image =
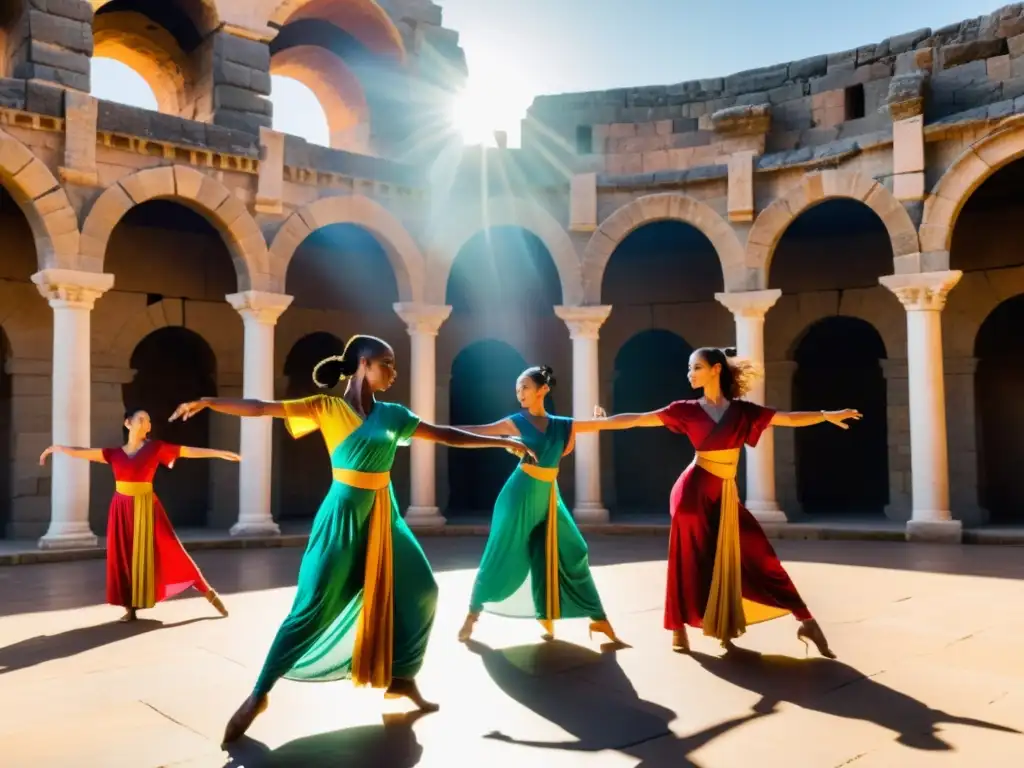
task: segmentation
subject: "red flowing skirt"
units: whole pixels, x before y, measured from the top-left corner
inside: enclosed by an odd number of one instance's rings
[[[700,468],[689,466],[675,483],[670,496],[671,524],[669,541],[668,574],[664,621],[665,628],[672,631],[684,629],[686,625],[701,629],[709,597],[716,554],[722,481]],[[739,511],[742,593],[743,598],[770,607],[788,610],[800,621],[810,619],[811,615],[784,568],[760,525],[749,511],[740,504]]]
[[[178,594],[193,586],[201,593],[206,594],[210,588],[200,571],[179,540],[159,499],[154,494],[152,507],[153,521],[151,528],[153,539],[155,602],[159,602]],[[132,606],[133,561],[135,530],[134,516],[134,497],[115,492],[108,514],[106,563],[107,569],[106,603],[126,607],[146,608],[151,606],[142,605]]]

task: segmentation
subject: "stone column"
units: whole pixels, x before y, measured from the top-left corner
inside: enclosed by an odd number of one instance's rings
[[[242,458],[239,474],[239,502],[238,521],[230,530],[231,535],[264,535],[281,533],[271,513],[272,445],[273,424],[270,418],[247,418],[241,420],[240,451]],[[292,296],[259,291],[246,291],[225,296],[227,300],[242,316],[244,328],[243,399],[270,400],[274,399],[274,327],[279,317],[292,302]]]
[[[895,293],[907,311],[907,338],[912,486],[912,516],[907,525],[906,536],[908,540],[921,540],[959,543],[962,539],[962,523],[952,519],[949,501],[949,478],[941,322],[941,314],[948,292],[956,285],[962,274],[959,270],[927,273],[889,275],[880,278],[880,283]]]
[[[52,385],[52,440],[54,444],[88,447],[91,442],[91,311],[97,298],[113,287],[114,275],[58,269],[48,269],[34,274],[32,278],[42,296],[48,300],[54,313]],[[89,525],[89,463],[56,454],[52,458],[51,519],[47,532],[39,541],[40,549],[56,549],[95,546],[98,542]]]
[[[599,330],[610,314],[612,306],[558,306],[554,308],[556,315],[567,324],[573,344],[573,416],[578,419],[589,419],[593,417],[593,410],[600,400],[598,353]],[[600,445],[598,433],[577,436],[575,451],[575,496],[574,517],[581,523],[608,523],[610,516],[601,499]]]
[[[763,367],[765,363],[764,356],[764,331],[765,313],[782,297],[779,289],[756,291],[716,293],[715,298],[733,313],[736,326],[737,354]],[[746,498],[745,505],[758,521],[775,523],[787,521],[776,500],[773,431],[769,429],[763,433],[756,448],[746,447]],[[765,381],[762,377],[745,399],[761,405],[765,405]]]
[[[413,303],[395,303],[394,310],[406,324],[411,341],[410,407],[422,420],[433,423],[436,417],[437,386],[436,363],[436,339],[439,329],[453,309],[449,306]],[[447,523],[436,505],[436,445],[418,439],[410,445],[411,503],[406,512],[405,519],[410,526],[416,528],[437,528]]]

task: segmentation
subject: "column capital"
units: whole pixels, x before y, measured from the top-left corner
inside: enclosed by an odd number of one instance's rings
[[[589,339],[596,340],[599,336],[600,329],[609,316],[613,307],[608,305],[574,306],[556,305],[554,309],[555,314],[566,323],[572,339]]]
[[[417,302],[399,302],[392,305],[397,315],[406,323],[409,336],[420,335],[436,336],[441,326],[448,318],[452,311],[452,307],[448,305],[436,305]]]
[[[763,318],[767,311],[774,306],[782,294],[781,289],[769,289],[765,290],[715,293],[715,299],[724,306],[736,317],[752,317]]]
[[[887,275],[879,278],[879,283],[895,294],[907,311],[940,311],[944,308],[949,291],[958,283],[962,276],[962,272],[958,270]]]
[[[280,316],[292,303],[293,297],[289,295],[262,291],[251,290],[227,295],[224,297],[232,307],[242,315],[243,319],[254,319],[257,323],[267,325],[275,325]]]
[[[31,275],[32,281],[43,298],[47,299],[52,308],[75,308],[91,310],[97,299],[112,288],[114,284],[114,275],[102,273],[62,269],[45,269]]]

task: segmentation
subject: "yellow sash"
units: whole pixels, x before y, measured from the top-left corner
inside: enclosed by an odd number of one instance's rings
[[[352,665],[352,684],[359,686],[368,685],[374,688],[386,688],[391,684],[394,626],[394,598],[390,479],[390,472],[371,473],[337,468],[333,470],[333,480],[352,487],[375,491],[373,506],[370,514],[363,593],[363,605],[354,646]]]
[[[543,468],[532,464],[522,463],[518,466],[524,473],[534,479],[551,484],[549,499],[546,535],[545,564],[546,586],[546,616],[544,622],[549,633],[553,632],[553,621],[560,618],[560,590],[558,561],[558,497],[556,483],[559,468]]]
[[[788,614],[788,610],[759,604],[742,597],[742,570],[739,524],[739,493],[736,478],[741,448],[712,451],[697,451],[694,461],[695,465],[723,480],[720,501],[720,518],[711,588],[703,619],[703,633],[725,642],[743,634],[748,624],[758,623]]]
[[[153,504],[154,499],[152,483],[117,481],[115,487],[117,494],[133,497],[133,536],[131,578],[132,587],[131,608],[146,609],[155,607],[155,570]]]

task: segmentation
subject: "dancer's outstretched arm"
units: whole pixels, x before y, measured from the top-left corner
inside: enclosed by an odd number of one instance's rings
[[[518,437],[521,433],[510,418],[505,418],[489,424],[469,426],[457,426],[456,429],[473,434],[484,436],[505,436]]]
[[[608,430],[621,430],[639,427],[663,427],[664,424],[656,411],[644,413],[630,413],[618,414],[609,417],[601,406],[594,406],[594,420],[580,420],[574,421],[574,427],[577,434],[603,431]]]
[[[858,420],[862,418],[862,414],[854,408],[835,411],[787,412],[776,412],[770,423],[773,426],[797,428],[811,426],[827,422],[835,425],[843,429],[848,429],[849,425],[844,422],[848,420]]]
[[[180,404],[170,417],[168,421],[187,420],[193,417],[203,410],[207,409],[228,415],[243,417],[268,417],[284,419],[286,415],[284,403],[280,401],[265,401],[253,399],[219,398],[208,397],[193,401]]]
[[[421,422],[411,437],[442,444],[452,447],[467,448],[503,448],[518,454],[526,453],[536,462],[536,455],[520,441],[510,437],[478,435],[455,427],[434,425],[426,422]]]
[[[188,446],[180,446],[180,458],[201,459],[221,459],[234,462],[240,462],[241,456],[237,453],[224,450],[194,447]]]
[[[86,448],[52,445],[42,452],[39,461],[40,465],[45,465],[47,457],[55,453],[59,453],[73,457],[99,463],[107,463],[103,455],[102,449],[96,448]]]

